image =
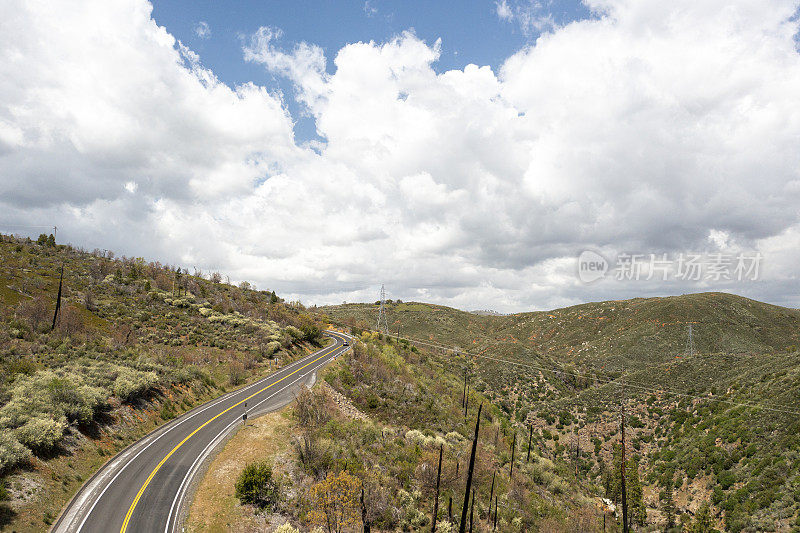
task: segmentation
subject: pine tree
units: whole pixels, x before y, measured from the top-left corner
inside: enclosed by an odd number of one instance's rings
[[[675,527],[675,511],[676,511],[673,493],[673,483],[672,474],[666,477],[664,484],[664,490],[661,496],[662,504],[662,509],[665,519],[665,529],[668,530]]]
[[[607,496],[616,503],[620,503],[622,498],[621,481],[620,470],[621,472],[621,448],[619,444],[615,443],[612,448],[612,465],[611,469],[606,471],[606,476],[604,480]]]
[[[711,514],[709,503],[705,501],[698,511],[694,521],[688,529],[688,533],[713,533],[716,531],[713,527],[713,520]]]
[[[629,521],[644,525],[646,521],[646,510],[643,497],[643,490],[639,476],[638,459],[634,457],[626,457],[625,463],[625,476],[627,500],[630,511]],[[622,481],[621,476],[622,456],[620,444],[615,444],[612,451],[613,463],[611,470],[605,470],[603,476],[603,483],[608,497],[619,505],[622,501]]]
[[[632,521],[643,526],[646,522],[647,515],[643,497],[643,488],[639,476],[639,466],[637,457],[632,457],[627,461],[626,470],[626,481],[628,485],[628,499],[631,509]]]

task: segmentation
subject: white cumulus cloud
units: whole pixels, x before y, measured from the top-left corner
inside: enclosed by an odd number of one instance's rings
[[[511,0],[510,4],[508,0],[495,1],[495,12],[499,19],[505,22],[516,24],[525,36],[532,36],[542,32],[551,30],[556,27],[556,23],[551,13],[547,12],[544,5],[537,0]]]
[[[206,39],[210,38],[211,34],[211,29],[209,24],[205,21],[201,21],[195,25],[194,31],[197,36],[202,39]]]
[[[69,7],[12,0],[0,6],[0,223],[54,222],[70,241],[223,272],[309,303],[371,300],[382,281],[394,297],[431,300],[466,308],[510,310],[553,307],[580,301],[706,289],[731,290],[778,303],[798,305],[794,267],[800,258],[800,151],[800,59],[794,42],[796,1],[590,0],[594,18],[555,27],[507,59],[497,71],[478,65],[437,73],[441,42],[426,43],[410,31],[383,42],[356,42],[327,55],[315,43],[286,43],[279,29],[265,25],[246,40],[242,57],[292,81],[304,112],[313,118],[322,141],[312,146],[297,142],[283,96],[253,82],[230,88],[203,66],[201,58],[156,23],[146,0],[92,1]],[[581,251],[654,253],[727,249],[762,251],[764,270],[759,283],[694,285],[677,281],[580,284],[574,260]],[[500,18],[518,17],[515,6],[502,1],[495,5]]]

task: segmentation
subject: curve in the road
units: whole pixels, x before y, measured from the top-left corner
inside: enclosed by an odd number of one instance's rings
[[[181,522],[182,506],[191,483],[208,457],[242,419],[245,411],[251,416],[278,408],[292,401],[295,389],[303,382],[311,380],[319,368],[349,348],[343,344],[349,337],[339,332],[327,331],[326,335],[333,339],[334,343],[261,380],[198,407],[156,430],[121,452],[96,473],[78,492],[53,527],[54,532],[84,533],[118,531],[122,533],[163,531],[167,533],[178,530]]]

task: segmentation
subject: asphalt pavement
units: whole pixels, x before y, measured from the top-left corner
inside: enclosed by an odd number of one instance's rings
[[[326,331],[325,335],[333,339],[332,344],[256,382],[197,407],[157,429],[121,452],[100,469],[78,492],[51,530],[60,533],[135,533],[180,532],[186,509],[186,499],[192,480],[202,473],[205,461],[235,428],[243,423],[242,417],[247,411],[248,419],[291,403],[300,385],[313,383],[319,368],[350,348],[344,344],[350,337],[338,332]]]

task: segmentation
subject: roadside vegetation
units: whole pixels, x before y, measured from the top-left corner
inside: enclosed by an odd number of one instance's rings
[[[372,531],[414,531],[431,529],[439,478],[437,531],[457,531],[463,508],[470,453],[479,406],[481,425],[472,477],[475,499],[468,498],[473,531],[491,531],[496,520],[498,530],[602,531],[602,516],[595,497],[572,475],[570,467],[547,458],[537,437],[528,453],[527,434],[516,433],[508,418],[482,394],[471,388],[465,393],[463,371],[467,360],[451,360],[415,347],[408,342],[370,333],[361,333],[352,350],[328,368],[319,387],[300,390],[285,419],[271,418],[291,445],[282,448],[269,442],[243,467],[237,449],[249,454],[258,443],[249,440],[247,429],[233,437],[209,471],[209,479],[238,464],[239,477],[212,494],[202,486],[189,518],[189,531],[203,531],[211,522],[200,522],[201,508],[211,508],[206,499],[223,491],[232,495],[252,479],[252,472],[266,462],[271,466],[271,482],[281,487],[277,503],[268,507],[253,503],[248,497],[238,498],[238,505],[217,518],[217,523],[228,522],[231,528],[274,530],[282,525],[304,531],[361,531],[365,526]],[[439,452],[443,455],[441,473],[438,468]]]
[[[0,235],[0,485],[0,526],[20,531],[40,531],[53,521],[62,507],[83,481],[110,456],[149,430],[200,403],[283,365],[321,345],[322,322],[298,304],[286,303],[273,292],[255,290],[246,282],[237,287],[223,282],[221,274],[190,273],[184,269],[97,250],[89,252],[57,244],[46,235],[35,241]]]
[[[571,471],[587,494],[605,497],[620,507],[620,424],[623,405],[626,413],[626,466],[630,523],[648,529],[691,530],[698,521],[727,532],[800,530],[800,391],[799,312],[726,294],[698,294],[677,297],[594,303],[548,312],[501,316],[482,316],[428,304],[391,302],[388,306],[389,322],[421,346],[455,346],[455,351],[430,348],[436,354],[465,357],[471,382],[518,432],[529,432],[543,457]],[[349,304],[324,308],[334,321],[350,327],[368,328],[377,311],[374,305]],[[693,327],[695,352],[686,352],[689,322]],[[364,393],[358,388],[349,393],[358,400]]]
[[[465,504],[473,531],[526,531],[602,531],[620,530],[623,471],[631,525],[645,531],[800,531],[800,313],[723,293],[586,304],[550,312],[500,316],[472,314],[428,304],[389,302],[390,336],[372,332],[377,306],[360,304],[308,309],[244,282],[234,287],[218,273],[204,273],[96,250],[89,252],[62,245],[46,235],[37,240],[0,237],[0,529],[37,532],[48,527],[81,484],[109,458],[142,435],[198,404],[275,370],[322,345],[322,329],[331,321],[357,336],[352,349],[325,370],[317,387],[301,390],[293,407],[244,426],[215,461],[228,466],[205,476],[187,525],[189,531],[227,531],[236,527],[274,531],[430,530],[457,531]],[[476,424],[480,423],[473,469],[469,465]],[[686,351],[688,325],[693,326],[695,350]],[[623,407],[626,441],[622,460],[621,425]]]

